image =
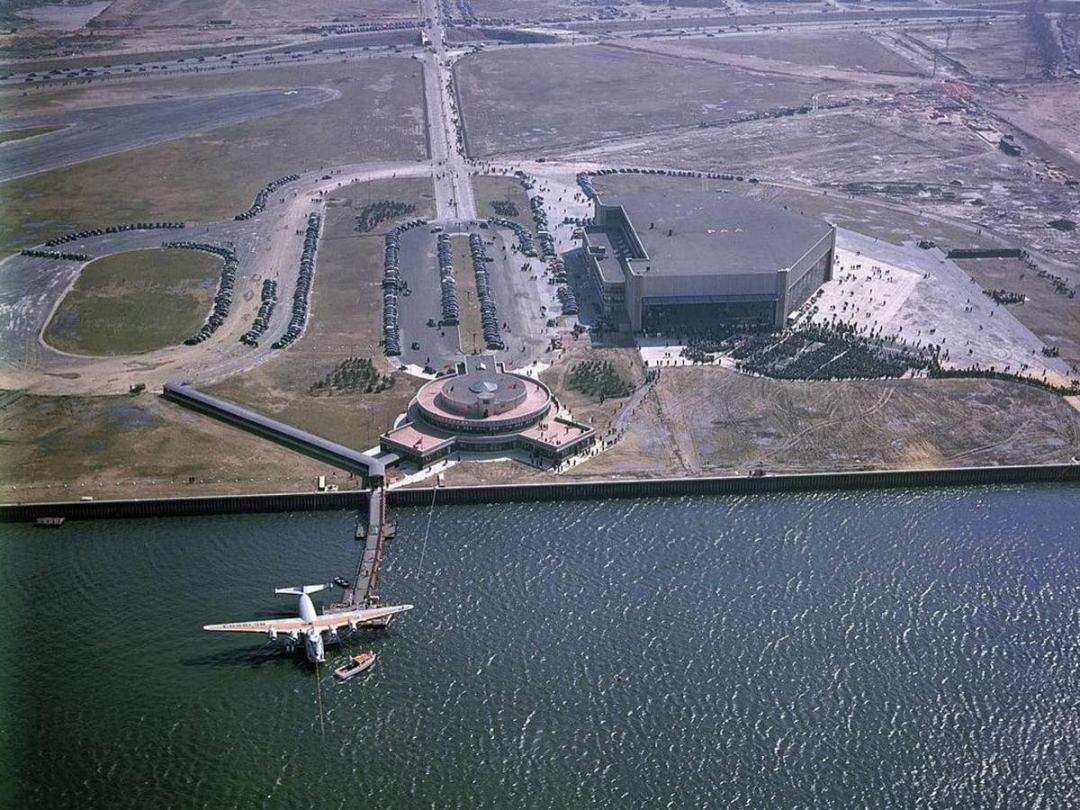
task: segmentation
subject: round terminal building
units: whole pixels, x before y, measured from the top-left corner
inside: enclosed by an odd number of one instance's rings
[[[404,422],[381,438],[380,445],[385,452],[395,453],[422,465],[458,451],[485,452],[520,450],[552,460],[563,459],[592,443],[593,429],[557,415],[559,406],[545,384],[527,375],[505,371],[492,355],[467,357],[454,373],[426,382],[410,404]]]

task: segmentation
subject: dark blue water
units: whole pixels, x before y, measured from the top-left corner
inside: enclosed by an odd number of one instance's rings
[[[0,806],[143,807],[685,807],[1064,808],[1080,806],[1080,490],[1066,487],[1018,488],[436,508],[425,546],[429,510],[402,510],[383,576],[384,597],[418,605],[388,631],[359,633],[348,650],[376,649],[381,659],[371,674],[343,685],[257,636],[207,635],[203,623],[290,614],[295,601],[272,594],[272,587],[317,582],[352,571],[357,552],[349,513],[72,524],[56,531],[0,526]]]

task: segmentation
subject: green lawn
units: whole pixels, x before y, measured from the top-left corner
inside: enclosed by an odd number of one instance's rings
[[[107,355],[141,353],[177,344],[198,330],[209,312],[221,273],[221,259],[197,251],[153,249],[123,253],[93,261],[85,267],[44,330],[46,342],[58,349],[78,354]]]
[[[465,353],[473,353],[482,352],[485,348],[485,343],[476,282],[468,239],[460,236],[452,238],[452,258],[459,305],[459,320],[458,329],[460,350]]]

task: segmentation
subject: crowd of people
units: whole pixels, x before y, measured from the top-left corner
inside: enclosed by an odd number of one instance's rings
[[[984,289],[983,293],[991,298],[998,304],[1005,305],[1024,303],[1026,296],[1022,293],[999,288],[1001,289],[988,290]]]
[[[308,216],[298,278],[293,297],[292,315],[286,332],[271,345],[275,349],[285,349],[301,336],[305,327],[309,309],[309,298],[313,279],[318,241],[321,224],[321,215],[313,212]]]
[[[500,227],[505,227],[513,230],[517,239],[517,247],[524,256],[535,257],[537,253],[531,232],[519,223],[512,220],[499,217],[492,217],[487,220],[490,224]]]
[[[355,230],[360,233],[367,233],[373,230],[380,224],[385,221],[410,214],[416,210],[414,204],[385,200],[366,204],[355,217]]]
[[[509,198],[504,200],[495,200],[490,203],[496,214],[501,217],[515,217],[519,215],[519,210],[516,204]]]
[[[451,240],[449,235],[445,233],[440,233],[437,238],[437,254],[439,267],[441,294],[441,308],[442,314],[441,325],[456,326],[459,322],[459,310],[452,261]]]
[[[230,312],[238,262],[237,254],[231,248],[205,243],[190,241],[175,241],[162,243],[164,249],[183,249],[196,250],[218,256],[224,260],[218,290],[215,296],[212,311],[198,332],[184,340],[185,345],[196,345],[206,340],[218,329]]]
[[[260,307],[250,329],[240,337],[240,342],[253,347],[258,347],[258,339],[267,329],[277,301],[277,281],[272,279],[264,279],[262,285]]]
[[[22,249],[19,254],[30,257],[76,261],[87,261],[91,258],[86,254],[55,251],[47,251],[36,249]]]
[[[388,356],[401,355],[400,330],[398,319],[398,295],[402,288],[399,269],[400,236],[407,230],[427,223],[422,219],[414,219],[398,225],[387,232],[384,238],[384,271],[382,283],[383,295],[383,313],[384,317],[383,332],[384,353]]]
[[[275,180],[271,182],[258,192],[253,203],[248,210],[235,216],[234,219],[238,221],[246,220],[252,218],[264,210],[271,194],[285,184],[299,180],[300,176],[296,174],[292,174]]]
[[[680,356],[688,359],[693,363],[707,363],[712,361],[712,356],[729,350],[732,346],[732,340],[738,331],[732,327],[701,327],[689,329],[685,334],[679,336],[678,340],[683,346]]]
[[[1014,382],[1021,382],[1038,386],[1055,393],[1066,395],[1077,395],[1080,391],[1080,380],[1071,378],[1069,386],[1058,385],[1048,381],[1045,370],[1041,377],[1035,377],[1013,373],[1007,368],[999,371],[996,367],[984,368],[976,365],[968,368],[945,368],[937,365],[929,370],[929,376],[937,378],[974,378],[991,379]]]
[[[484,338],[487,348],[493,350],[503,350],[504,344],[501,337],[495,300],[491,289],[489,275],[487,266],[488,260],[482,237],[475,233],[469,235],[470,250],[476,284]]]
[[[48,240],[43,244],[47,247],[54,247],[66,243],[86,238],[129,231],[153,230],[162,229],[185,229],[185,222],[145,222],[143,223],[129,223],[117,225],[113,225],[74,232],[70,232]]]
[[[899,343],[879,337],[867,337],[859,334],[852,328],[812,324],[786,333],[759,333],[739,338],[730,352],[739,370],[781,379],[836,380],[841,379],[898,378],[917,370],[929,370],[939,366],[938,346],[920,351]]]

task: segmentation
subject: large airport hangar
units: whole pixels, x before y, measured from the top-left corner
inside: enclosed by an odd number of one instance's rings
[[[808,299],[823,282],[831,279],[835,244],[835,226],[733,193],[690,191],[677,193],[633,192],[594,198],[594,221],[584,229],[585,258],[589,275],[600,296],[606,317],[621,321],[624,313],[634,331],[667,331],[679,328],[734,324],[782,327],[790,313]]]

